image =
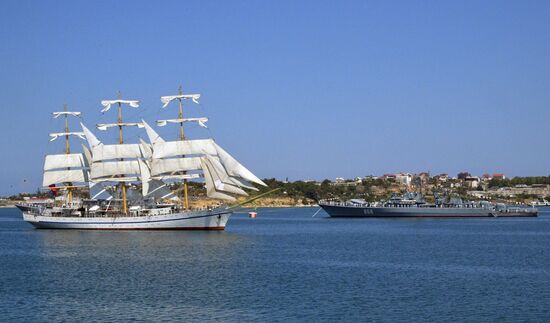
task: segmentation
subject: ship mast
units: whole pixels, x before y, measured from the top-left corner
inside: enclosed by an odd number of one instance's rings
[[[119,138],[119,144],[123,144],[123,126],[122,121],[123,123],[122,116],[122,105],[120,101],[118,103],[118,116]],[[127,199],[126,184],[123,182],[121,182],[121,186],[123,198],[123,212],[126,216],[128,212]],[[118,91],[117,96],[118,100],[122,100],[122,96],[120,91]],[[122,158],[121,161],[123,160]]]
[[[185,140],[183,121],[183,99],[181,96],[179,99],[178,97],[179,103],[179,108],[180,130],[180,136],[181,142]],[[184,187],[184,205],[185,209],[189,209],[188,192],[188,180],[184,179],[183,183]],[[180,84],[178,91],[179,95],[182,96],[183,94],[182,87]],[[188,172],[184,171],[183,173],[184,175]],[[186,156],[181,156],[184,157]]]
[[[60,116],[64,116],[64,132],[58,133],[51,133],[49,137],[53,138],[49,141],[53,141],[62,136],[65,138],[65,142],[64,155],[70,155],[70,145],[69,136],[73,135],[83,139],[83,132],[70,132],[69,127],[69,123],[68,118],[71,114],[71,116],[79,117],[81,112],[76,112],[68,111],[68,105],[64,104],[62,112],[53,112],[53,118],[57,118]],[[73,186],[73,181],[65,181],[63,187],[67,189],[67,200],[68,204],[72,203],[73,194],[72,190]],[[69,172],[71,171],[71,167],[67,167],[67,171]]]
[[[111,127],[118,127],[119,131],[119,145],[124,145],[123,134],[123,126],[135,126],[142,127],[142,123],[124,123],[122,115],[122,104],[126,104],[131,107],[135,108],[139,107],[139,100],[123,100],[120,90],[117,95],[117,100],[104,100],[100,102],[104,107],[101,112],[105,112],[110,109],[112,105],[116,104],[118,114],[117,123],[111,124],[97,124],[97,128],[101,130],[106,130]],[[120,178],[119,182],[120,182],[119,186],[122,192],[123,208],[123,212],[126,216],[128,214],[127,191],[127,187],[124,179],[125,175],[117,175],[116,177]],[[124,158],[120,158],[119,161],[124,161]]]
[[[65,123],[65,153],[66,155],[70,154],[69,132],[68,120],[68,116],[67,112],[68,110],[66,102],[64,105],[64,109],[65,115],[64,113]],[[68,204],[72,204],[72,183],[70,182],[69,181],[67,189],[68,197]]]
[[[173,100],[177,99],[179,102],[179,119],[163,120],[157,120],[157,124],[160,126],[164,126],[168,123],[179,123],[180,127],[180,140],[185,142],[184,122],[192,121],[199,122],[200,125],[205,127],[203,123],[209,120],[206,118],[191,118],[183,119],[183,101],[186,99],[190,99],[197,104],[201,94],[183,94],[181,85],[178,90],[178,95],[169,96],[165,96],[161,97],[161,101],[164,105],[163,104],[163,108],[167,107],[169,103]],[[188,180],[187,171],[179,171],[178,173],[183,175],[183,201],[182,201],[184,209],[189,209],[188,184]],[[185,158],[185,155],[181,155],[182,158]]]

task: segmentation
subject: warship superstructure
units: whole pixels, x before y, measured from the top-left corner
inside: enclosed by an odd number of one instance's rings
[[[500,203],[494,204],[487,201],[468,202],[456,197],[435,196],[435,203],[427,203],[423,195],[417,192],[410,192],[403,195],[394,194],[386,201],[372,202],[368,202],[362,199],[352,199],[347,201],[325,200],[320,201],[319,204],[330,217],[411,217],[415,218],[430,217],[531,217],[538,216],[538,210],[533,207],[512,207]]]

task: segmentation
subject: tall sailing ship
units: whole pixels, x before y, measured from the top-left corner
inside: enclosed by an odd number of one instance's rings
[[[123,107],[139,108],[139,100],[123,100],[119,94],[118,99],[101,101],[103,114],[114,106],[118,109],[117,123],[98,124],[97,128],[102,131],[118,128],[118,144],[104,144],[83,123],[81,132],[70,132],[69,117],[80,117],[81,113],[67,110],[52,113],[54,118],[65,117],[65,127],[63,132],[50,134],[51,141],[65,137],[64,153],[45,156],[43,186],[62,193],[52,204],[18,204],[25,220],[37,228],[64,229],[151,230],[223,230],[232,213],[232,208],[222,202],[235,202],[237,196],[248,196],[247,190],[259,190],[253,185],[267,185],[236,160],[212,139],[188,140],[185,135],[184,124],[194,122],[206,128],[207,117],[183,118],[183,101],[198,103],[201,94],[184,94],[180,87],[178,95],[160,97],[164,109],[174,102],[179,104],[179,114],[177,119],[158,120],[156,126],[179,125],[179,140],[166,141],[145,121],[123,122]],[[189,198],[188,181],[203,181],[207,197],[223,201],[214,207],[200,207],[191,205]],[[127,127],[137,127],[145,130],[150,142],[128,143],[124,141],[123,130]],[[77,137],[87,141],[87,146],[83,144],[81,153],[71,152],[69,137]],[[88,196],[74,196],[77,191],[86,192]]]

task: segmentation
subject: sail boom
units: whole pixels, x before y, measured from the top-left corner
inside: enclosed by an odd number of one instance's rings
[[[190,179],[196,179],[204,177],[204,175],[202,174],[197,174],[193,173],[195,174],[181,174],[165,175],[151,176],[152,179],[161,180],[168,180],[175,179],[179,180]]]
[[[142,128],[144,127],[143,123],[136,122],[132,122],[130,123],[118,123],[102,124],[98,124],[96,125],[97,129],[102,130],[100,131],[105,131],[109,128],[115,127],[137,126],[138,128]]]
[[[163,104],[163,108],[165,108],[174,100],[178,99],[180,100],[191,99],[194,103],[199,104],[199,100],[201,96],[201,94],[181,94],[177,95],[167,96],[162,96],[160,99]]]
[[[53,118],[58,118],[59,116],[66,115],[70,115],[76,117],[80,117],[81,113],[81,112],[64,111],[60,111],[60,112],[52,112]]]
[[[102,104],[104,108],[101,111],[102,113],[108,111],[111,107],[114,104],[118,104],[118,103],[122,104],[126,104],[130,107],[134,108],[138,108],[139,106],[139,100],[102,100],[101,103]]]
[[[204,117],[199,117],[201,118],[188,118],[174,119],[158,120],[156,121],[158,126],[161,127],[165,126],[169,123],[178,124],[178,123],[189,122],[196,122],[202,127],[207,129],[206,122],[208,122],[208,118]]]
[[[111,182],[122,182],[126,183],[131,182],[139,182],[141,181],[139,177],[135,176],[126,176],[124,177],[109,177],[97,178],[93,179],[94,183]]]
[[[75,136],[80,138],[81,139],[86,139],[84,133],[85,132],[60,132],[58,133],[50,133],[49,136],[51,137],[50,141],[53,141],[59,138],[59,137],[68,136]]]

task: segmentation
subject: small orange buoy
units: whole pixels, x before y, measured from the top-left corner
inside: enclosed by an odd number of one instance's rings
[[[257,214],[257,212],[249,212],[249,218],[256,218]]]

